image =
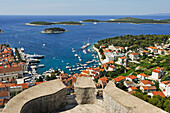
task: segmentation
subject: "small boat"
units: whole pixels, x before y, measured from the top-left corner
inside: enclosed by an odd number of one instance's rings
[[[63,59],[62,62],[64,62]]]
[[[24,52],[25,51],[23,47],[21,47],[21,51]]]
[[[44,64],[39,64],[38,67],[40,68],[44,67]]]
[[[74,64],[73,67],[75,67]]]
[[[70,66],[66,66],[67,69],[68,67],[68,69],[72,67]]]
[[[84,48],[83,53],[86,54],[87,54],[86,50]]]
[[[72,48],[72,52],[77,52],[73,49],[75,48]]]
[[[97,22],[92,23],[95,24],[97,24]]]
[[[71,71],[71,69],[68,70]]]
[[[66,64],[69,65],[69,63]]]
[[[91,49],[88,49],[88,52],[91,52]]]
[[[55,57],[52,58],[55,59]]]
[[[46,44],[43,44],[44,47]]]
[[[79,61],[82,61],[80,58]]]
[[[75,54],[76,57],[78,57],[78,54]]]

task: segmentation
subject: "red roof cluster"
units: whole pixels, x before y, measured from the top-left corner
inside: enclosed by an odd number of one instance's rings
[[[115,83],[116,82],[118,82],[123,80],[127,78],[123,76],[118,76],[120,77],[114,78]]]
[[[147,84],[153,85],[153,83],[151,81],[147,80],[141,80],[142,83],[146,85]]]
[[[154,91],[156,92],[152,92],[152,93],[154,96],[159,95],[162,97],[166,97],[162,91]]]

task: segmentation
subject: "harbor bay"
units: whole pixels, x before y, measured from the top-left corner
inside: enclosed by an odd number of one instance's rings
[[[76,68],[76,63],[85,64],[89,61],[97,60],[97,54],[93,51],[90,52],[87,50],[92,48],[93,44],[102,39],[115,36],[119,36],[129,34],[133,35],[148,34],[165,34],[170,35],[170,25],[164,24],[145,24],[115,23],[82,23],[85,24],[81,26],[71,25],[51,25],[50,27],[60,27],[68,30],[69,31],[61,34],[42,34],[39,32],[49,27],[50,26],[27,26],[23,24],[28,23],[34,21],[52,21],[50,22],[59,21],[80,21],[86,19],[90,19],[107,20],[116,18],[127,17],[125,16],[1,16],[0,20],[1,28],[5,33],[0,34],[0,39],[1,43],[9,43],[10,46],[19,48],[23,47],[25,49],[25,53],[32,54],[37,53],[35,54],[45,55],[44,59],[41,60],[41,64],[46,66],[38,69],[38,73],[41,74],[46,71],[52,68],[56,69],[58,67],[62,70],[67,73],[71,73],[68,68],[66,68],[68,62],[70,67],[71,66],[75,65]],[[131,16],[134,17],[153,19],[166,19],[170,18],[170,16]],[[80,48],[84,45],[83,44],[88,42],[88,37],[91,44],[86,50],[87,54]],[[87,66],[93,66],[99,64],[94,62]],[[75,54],[78,54],[81,58],[81,62],[78,57],[75,57]],[[75,52],[72,51],[72,48],[74,48]],[[80,72],[75,70],[72,72]]]

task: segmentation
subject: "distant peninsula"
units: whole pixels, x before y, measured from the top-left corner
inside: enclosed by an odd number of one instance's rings
[[[144,19],[136,18],[128,17],[124,17],[126,18],[112,19],[111,19],[107,21],[103,21],[91,19],[83,20],[80,22],[101,22],[105,23],[103,22],[110,23],[129,23],[140,24],[144,23],[153,24],[170,24],[170,19],[159,20],[149,19]]]
[[[42,33],[46,33],[50,34],[61,33],[67,32],[68,31],[62,28],[56,27],[53,28],[47,28],[43,31],[40,32]]]
[[[0,28],[0,33],[4,33],[3,32]]]
[[[50,22],[40,21],[36,21],[34,22],[24,24],[27,25],[36,26],[40,26],[53,25],[57,24],[66,25],[84,25],[82,23],[73,21],[69,21],[55,22]]]

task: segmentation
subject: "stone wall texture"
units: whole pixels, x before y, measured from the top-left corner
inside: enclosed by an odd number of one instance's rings
[[[33,87],[26,90],[22,92],[9,101],[8,103],[3,110],[3,113],[49,113],[55,111],[57,111],[60,107],[65,105],[66,101],[66,92],[67,94],[66,88],[63,83],[59,80],[51,80],[53,81],[46,82]]]
[[[75,89],[76,96],[76,100],[78,104],[94,104],[96,100],[96,88],[94,83],[92,79],[90,78],[92,77],[79,77],[76,82]]]
[[[108,112],[109,113],[166,113],[168,112],[164,111],[163,110],[148,103],[132,95],[116,87],[114,83],[111,81],[110,81],[105,88],[103,92],[103,96],[104,102],[103,101],[104,107]]]

